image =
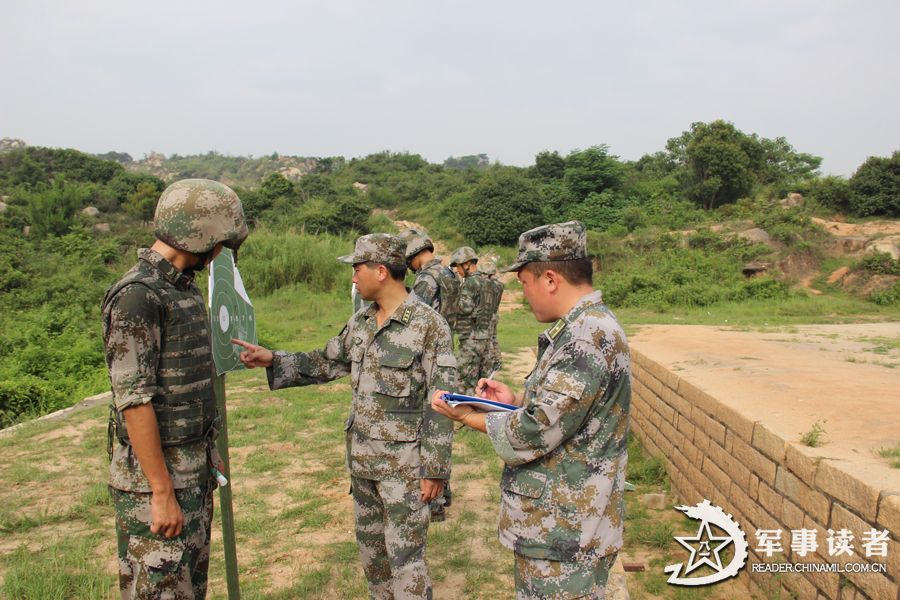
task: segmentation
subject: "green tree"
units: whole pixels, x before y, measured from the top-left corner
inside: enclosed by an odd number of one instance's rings
[[[522,232],[542,224],[543,216],[539,194],[534,181],[513,169],[503,168],[489,171],[474,188],[469,197],[469,203],[461,210],[460,230],[467,238],[478,244],[498,244],[507,245],[514,244]]]
[[[127,213],[147,223],[153,219],[156,203],[159,197],[160,193],[155,184],[151,182],[143,182],[138,185],[136,190],[128,195],[124,206]]]
[[[869,157],[857,170],[851,178],[849,183],[852,191],[851,208],[855,214],[862,216],[881,215],[891,217],[900,217],[900,151],[895,151],[890,158],[884,157]]]
[[[762,162],[763,153],[757,141],[738,130],[733,124],[720,120],[709,123],[693,123],[690,130],[668,141],[667,148],[675,161],[686,168],[680,173],[684,194],[708,210],[731,202],[750,193],[756,180],[755,174]]]
[[[289,198],[295,196],[296,192],[293,182],[292,182],[279,173],[270,173],[263,181],[260,187],[260,194],[271,202],[279,198]]]
[[[763,184],[779,184],[783,186],[795,185],[799,182],[812,180],[817,174],[817,170],[821,164],[823,158],[809,154],[797,152],[789,142],[782,136],[774,139],[760,138],[758,142],[762,153],[762,162],[758,175],[759,182]]]
[[[592,193],[601,193],[606,190],[617,188],[620,184],[623,172],[623,167],[616,156],[610,155],[606,145],[598,145],[582,150],[575,150],[568,155],[565,160],[564,180],[567,186],[578,199],[582,200]]]
[[[537,178],[544,181],[562,180],[565,174],[566,160],[556,151],[542,151],[535,156],[535,163],[531,170],[532,174]]]
[[[92,188],[89,184],[81,183],[70,183],[62,178],[58,178],[51,187],[28,193],[25,197],[28,219],[33,229],[33,233],[39,236],[53,235],[58,236],[65,234],[73,224],[76,213],[85,206],[87,201],[92,195]]]

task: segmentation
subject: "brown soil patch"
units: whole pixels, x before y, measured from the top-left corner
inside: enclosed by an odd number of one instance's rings
[[[888,235],[900,235],[900,221],[873,221],[857,224],[830,221],[814,217],[811,220],[833,235],[840,237],[854,237],[858,236],[873,237],[880,237]]]

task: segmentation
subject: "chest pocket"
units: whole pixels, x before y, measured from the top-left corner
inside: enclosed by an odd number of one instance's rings
[[[357,389],[360,376],[362,361],[365,353],[365,349],[361,343],[356,343],[355,338],[351,343],[352,345],[348,352],[351,363],[351,384],[353,389]]]
[[[386,411],[407,411],[418,410],[419,406],[413,406],[410,401],[412,372],[415,355],[412,350],[403,348],[387,352],[379,361],[378,375],[375,388],[378,394],[387,397],[382,399]]]

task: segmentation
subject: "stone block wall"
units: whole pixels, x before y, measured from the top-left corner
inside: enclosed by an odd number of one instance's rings
[[[758,421],[752,421],[684,379],[632,349],[633,387],[632,430],[650,454],[663,457],[675,492],[683,503],[694,504],[706,498],[732,515],[746,533],[751,555],[740,576],[745,584],[763,598],[900,600],[900,492],[875,489],[828,461],[816,459],[807,447],[784,440]],[[775,561],[829,563],[878,562],[886,565],[887,573],[750,573],[750,563]],[[863,532],[874,529],[891,531],[887,557],[865,557],[860,538]],[[837,531],[845,527],[854,533],[854,556],[830,557],[826,541],[828,529]],[[768,558],[757,551],[756,529],[782,529],[784,553]],[[791,530],[816,529],[819,551],[802,557],[791,551]]]

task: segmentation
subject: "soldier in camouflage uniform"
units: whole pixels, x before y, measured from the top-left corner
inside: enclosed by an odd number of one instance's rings
[[[477,382],[481,375],[482,356],[487,350],[490,340],[489,323],[485,323],[486,304],[485,300],[484,279],[475,275],[478,258],[472,247],[463,246],[455,250],[451,256],[450,266],[455,269],[462,279],[456,332],[458,337],[457,355],[459,391],[464,394],[473,394]]]
[[[432,409],[429,400],[434,389],[454,386],[456,363],[452,353],[450,332],[444,318],[404,288],[406,244],[398,237],[386,234],[370,234],[357,239],[354,253],[338,260],[353,265],[355,282],[363,298],[374,302],[369,308],[354,314],[340,334],[330,340],[323,349],[305,353],[271,352],[265,348],[234,340],[246,348],[240,358],[247,367],[266,367],[270,389],[322,383],[347,375],[351,377],[352,405],[345,427],[348,466],[355,509],[356,535],[371,598],[398,600],[432,598],[431,580],[424,557],[430,513],[428,503],[440,495],[444,480],[449,479],[453,429],[450,421]]]
[[[497,338],[497,329],[499,321],[499,309],[505,285],[496,276],[497,270],[494,262],[489,260],[482,262],[479,266],[478,275],[484,279],[483,284],[486,291],[485,318],[489,317],[490,322],[487,326],[489,333],[489,344],[482,358],[480,373],[489,375],[498,372],[502,366],[502,357]]]
[[[460,281],[450,268],[443,265],[439,257],[435,256],[433,242],[425,232],[414,229],[406,229],[398,234],[407,243],[405,255],[407,264],[417,275],[412,290],[423,302],[429,305],[446,319],[452,334],[455,330],[458,312],[460,289]],[[431,521],[440,522],[447,520],[445,507],[450,507],[452,500],[451,484],[449,478],[445,483],[443,494],[431,502]]]
[[[465,407],[450,408],[436,392],[431,399],[434,409],[475,429],[486,432],[495,450],[504,462],[499,523],[500,542],[515,553],[516,599],[604,598],[609,571],[623,542],[624,484],[631,390],[631,364],[626,335],[609,309],[603,304],[600,292],[592,290],[592,265],[586,253],[585,227],[578,221],[537,227],[520,235],[518,260],[506,271],[516,271],[537,321],[554,324],[538,337],[538,363],[526,379],[524,393],[514,394],[503,383],[481,379],[484,397],[522,406],[513,412],[477,412]]]
[[[440,258],[435,255],[433,242],[424,232],[413,229],[407,229],[399,233],[407,244],[405,254],[408,267],[416,274],[413,290],[422,301],[432,307],[445,318],[452,332],[454,332],[457,318],[460,289],[460,281],[450,269],[443,265]]]
[[[215,482],[210,467],[222,468],[214,443],[217,431],[217,417],[211,379],[213,370],[208,320],[202,296],[193,282],[194,272],[203,269],[224,246],[236,251],[248,234],[240,200],[230,188],[214,181],[195,179],[175,182],[162,193],[155,212],[155,242],[151,248],[139,250],[139,262],[107,292],[102,305],[103,337],[113,397],[109,433],[110,470],[109,484],[116,517],[121,598],[205,598]]]

